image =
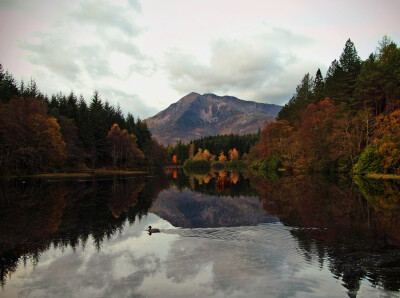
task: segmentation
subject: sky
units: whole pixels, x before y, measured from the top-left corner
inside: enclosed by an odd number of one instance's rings
[[[305,73],[315,74],[318,68],[325,74],[332,61],[338,59],[348,38],[353,41],[360,56],[364,60],[375,50],[383,36],[387,35],[399,45],[400,39],[400,0],[277,0],[236,0],[91,0],[0,0],[0,63],[19,80],[27,82],[33,77],[41,91],[49,95],[62,91],[66,95],[72,91],[90,101],[94,90],[98,90],[103,100],[115,105],[119,104],[125,115],[129,112],[143,119],[154,115],[191,92],[230,95],[246,100],[284,105],[290,99]]]

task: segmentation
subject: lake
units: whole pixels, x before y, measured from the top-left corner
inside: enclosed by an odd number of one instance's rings
[[[0,297],[279,297],[400,297],[400,181],[372,180],[357,176],[354,181],[341,177],[305,176],[280,176],[274,172],[258,178],[250,173],[216,172],[191,175],[172,169],[162,173],[124,177],[98,177],[86,180],[9,180],[1,182],[0,205],[0,256],[1,284]],[[160,233],[147,233],[148,226],[160,229]]]

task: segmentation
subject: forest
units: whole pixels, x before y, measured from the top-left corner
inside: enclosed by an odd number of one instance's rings
[[[360,58],[354,44],[349,38],[339,59],[332,62],[324,79],[319,68],[314,77],[308,73],[304,76],[291,99],[281,110],[276,121],[266,126],[261,133],[260,140],[250,151],[248,159],[253,169],[285,169],[292,172],[342,172],[360,174],[375,173],[400,174],[400,48],[386,35],[380,42],[376,50],[364,62]]]
[[[65,171],[77,169],[91,169],[105,167],[126,169],[162,166],[170,160],[166,149],[153,138],[147,124],[139,119],[135,119],[131,113],[124,117],[119,106],[115,107],[102,100],[99,93],[95,90],[88,105],[82,95],[78,98],[73,91],[67,96],[61,93],[53,95],[49,98],[39,90],[33,79],[27,85],[22,81],[18,85],[12,74],[4,70],[0,63],[0,174],[30,174],[44,172]]]
[[[89,102],[72,92],[68,96],[60,93],[51,96],[43,95],[32,78],[27,85],[22,81],[18,84],[12,75],[0,65],[0,174],[32,173],[106,167],[127,169],[160,166],[171,164],[181,165],[187,160],[195,160],[199,164],[243,160],[255,170],[285,169],[289,172],[341,172],[361,174],[371,173],[400,174],[400,48],[386,35],[380,42],[376,50],[363,62],[359,56],[353,42],[348,39],[339,58],[333,61],[324,78],[319,68],[314,77],[307,73],[301,81],[292,97],[279,113],[276,121],[269,124],[257,134],[208,136],[193,140],[187,144],[178,143],[174,146],[162,147],[152,136],[147,124],[130,113],[125,118],[119,106],[115,107],[103,100],[96,90]]]
[[[257,132],[259,133],[240,135],[234,134],[224,135],[208,136],[195,139],[185,145],[179,141],[176,145],[166,147],[171,157],[176,156],[175,163],[182,164],[189,159],[204,159],[209,161],[217,160],[219,156],[228,156],[231,150],[235,149],[240,157],[248,154],[250,150],[260,139],[261,131]]]

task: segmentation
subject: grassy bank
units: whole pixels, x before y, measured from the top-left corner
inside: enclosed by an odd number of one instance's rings
[[[381,179],[400,179],[400,175],[390,174],[380,174],[374,173],[370,173],[366,175],[368,178]]]

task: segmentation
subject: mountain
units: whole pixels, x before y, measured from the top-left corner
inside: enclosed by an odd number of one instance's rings
[[[260,103],[250,101],[246,101],[230,96],[225,96],[221,97],[213,94],[206,94],[202,95],[195,93],[189,94],[156,115],[145,120],[154,137],[161,143],[165,145],[170,144],[175,144],[179,139],[184,143],[197,138],[210,135],[219,135],[235,133],[238,134],[257,133],[258,129],[265,127],[268,122],[274,121],[277,115],[282,107],[277,105]]]
[[[244,226],[255,225],[262,223],[279,222],[278,218],[267,214],[260,206],[260,202],[258,196],[242,196],[234,198],[229,196],[205,195],[186,189],[180,190],[174,187],[161,192],[151,207],[150,212],[155,214],[171,223],[174,227],[193,228],[202,228],[223,227]]]

